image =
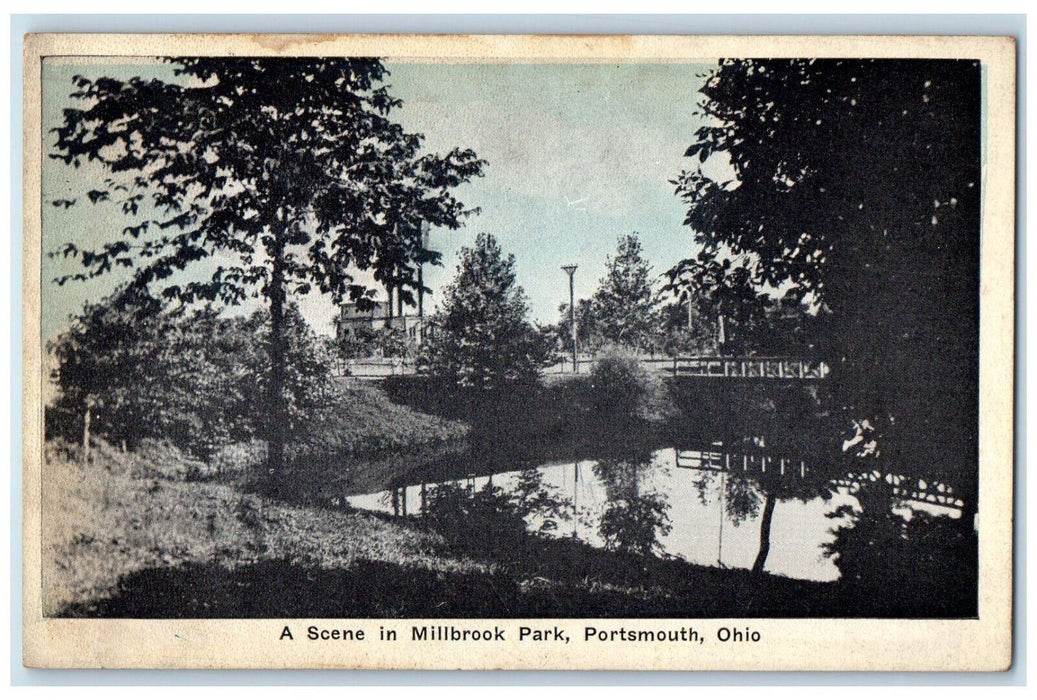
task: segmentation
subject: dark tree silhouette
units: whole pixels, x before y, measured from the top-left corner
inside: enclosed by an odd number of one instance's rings
[[[976,533],[958,526],[955,520],[917,510],[911,511],[891,493],[889,485],[880,481],[861,484],[856,494],[860,507],[843,506],[832,513],[831,518],[848,518],[847,522],[835,529],[835,539],[823,548],[833,559],[842,574],[838,586],[861,614],[893,617],[976,616],[977,610],[975,587],[977,582]]]
[[[171,58],[178,80],[76,77],[73,96],[84,106],[65,110],[52,156],[76,168],[88,162],[100,163],[108,177],[80,198],[117,203],[128,220],[120,235],[97,250],[81,250],[70,241],[59,254],[78,258],[86,270],[62,278],[60,282],[98,276],[120,266],[132,269],[130,291],[184,304],[200,300],[236,304],[258,294],[268,303],[270,317],[267,439],[271,471],[280,472],[284,462],[286,343],[284,332],[286,299],[290,293],[306,293],[313,289],[365,305],[373,292],[353,276],[355,270],[371,270],[376,281],[395,289],[409,302],[418,286],[417,266],[439,259],[422,245],[421,223],[456,229],[467,211],[451,194],[453,188],[481,174],[483,163],[469,150],[454,150],[444,156],[421,153],[422,136],[406,132],[388,116],[400,104],[381,83],[389,73],[378,60],[342,58]],[[177,274],[208,258],[211,269],[197,275]]]
[[[706,78],[700,108],[705,121],[686,155],[696,163],[675,180],[677,192],[688,204],[687,222],[708,256],[744,255],[757,283],[790,288],[821,310],[816,349],[834,369],[826,385],[836,411],[845,409],[847,417],[870,418],[880,429],[884,459],[956,482],[974,505],[977,479],[978,248],[980,204],[980,65],[974,61],[936,60],[725,60]]]
[[[714,346],[720,355],[749,353],[758,346],[769,297],[760,292],[754,283],[752,269],[743,263],[734,263],[728,258],[719,259],[708,253],[702,253],[698,258],[683,260],[665,273],[666,282],[661,290],[680,299],[689,300],[708,310],[709,320],[700,319],[700,324],[709,326],[714,332]]]

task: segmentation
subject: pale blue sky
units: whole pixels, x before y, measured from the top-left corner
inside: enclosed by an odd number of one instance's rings
[[[556,321],[558,305],[568,300],[568,282],[559,265],[575,261],[577,297],[591,295],[620,234],[638,231],[657,275],[694,251],[690,229],[681,225],[685,210],[669,182],[688,162],[682,157],[699,123],[693,113],[702,76],[709,66],[666,64],[490,64],[440,65],[389,63],[391,93],[405,101],[394,117],[407,129],[425,134],[427,150],[443,152],[455,146],[470,147],[489,163],[484,177],[458,189],[463,203],[483,210],[458,231],[433,230],[432,246],[443,253],[443,268],[426,267],[426,284],[438,291],[453,276],[458,250],[484,231],[497,236],[505,250],[516,255],[519,281],[526,289],[535,320]],[[99,174],[90,170],[75,171],[49,159],[44,163],[44,249],[76,238],[96,240],[117,236],[126,222],[113,210],[81,204],[67,210],[50,207],[48,202],[85,189],[84,180]],[[44,65],[44,132],[57,124],[74,74],[169,75],[167,66]],[[62,266],[44,263],[44,337],[51,337],[86,300],[97,300],[113,288],[116,278],[58,288],[48,282]],[[309,321],[319,330],[329,332],[333,308],[328,300],[315,296],[299,300]],[[45,132],[45,146],[54,140]]]

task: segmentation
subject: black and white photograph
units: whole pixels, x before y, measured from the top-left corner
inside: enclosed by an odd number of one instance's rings
[[[25,605],[40,620],[263,620],[273,648],[327,640],[404,642],[539,642],[581,648],[585,665],[643,644],[781,644],[747,621],[937,621],[974,623],[1011,605],[1012,166],[992,189],[991,154],[1015,116],[991,113],[991,101],[1015,98],[991,93],[991,52],[1014,62],[1011,40],[990,39],[977,50],[813,55],[774,51],[669,56],[592,52],[574,58],[399,52],[384,38],[386,50],[279,49],[177,52],[198,44],[142,41],[134,51],[39,52],[36,134],[33,241],[38,312],[31,321],[39,363],[26,377],[39,420],[31,490],[38,597]],[[996,578],[982,579],[984,556],[996,561]],[[981,373],[994,399],[982,410]]]

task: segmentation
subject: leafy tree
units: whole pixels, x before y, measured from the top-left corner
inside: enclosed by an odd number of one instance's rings
[[[264,400],[270,467],[275,473],[283,467],[287,420],[285,311],[288,295],[318,289],[339,302],[348,297],[359,304],[370,303],[371,291],[354,277],[353,270],[371,270],[375,280],[412,302],[419,264],[439,259],[422,245],[421,224],[458,228],[466,211],[451,193],[455,187],[481,174],[483,163],[469,150],[454,150],[444,156],[421,154],[422,136],[406,132],[388,116],[401,103],[381,84],[388,72],[379,61],[365,58],[168,58],[176,67],[177,81],[77,77],[73,94],[84,106],[65,110],[53,156],[76,168],[88,161],[100,164],[109,177],[85,194],[91,202],[114,201],[129,221],[118,238],[88,252],[68,242],[59,254],[78,258],[85,270],[61,279],[61,283],[106,274],[117,266],[131,269],[130,291],[185,304],[201,300],[238,304],[253,295],[266,300],[270,313],[268,394]],[[216,270],[202,273],[196,264],[207,259]]]
[[[81,417],[83,453],[88,456],[92,435],[98,434],[117,442],[133,444],[141,438],[160,435],[177,440],[185,433],[192,434],[198,444],[204,441],[196,409],[199,404],[216,396],[228,400],[230,392],[214,387],[219,379],[212,364],[200,355],[196,332],[199,325],[183,323],[183,319],[163,314],[155,302],[145,308],[125,308],[108,300],[99,304],[87,304],[82,314],[74,319],[70,327],[50,344],[50,350],[57,362],[53,376],[59,392],[52,408],[59,420],[54,429],[70,438]],[[200,310],[191,320],[201,320],[208,313]]]
[[[67,329],[49,344],[48,350],[57,362],[51,376],[59,392],[51,412],[56,419],[50,429],[72,439],[77,425],[81,427],[84,458],[88,458],[92,431],[106,433],[119,424],[136,427],[142,424],[141,407],[132,402],[132,396],[146,385],[145,371],[156,366],[161,348],[154,342],[159,333],[155,326],[163,326],[156,303],[146,310],[156,312],[138,314],[132,309],[113,309],[112,300],[86,305],[82,314],[75,318]]]
[[[269,315],[261,310],[248,317],[222,318],[215,309],[203,308],[186,313],[164,312],[157,301],[151,299],[142,307],[121,305],[116,297],[100,304],[87,304],[83,313],[49,347],[56,360],[54,376],[59,392],[53,409],[60,417],[58,430],[70,438],[74,425],[91,426],[94,433],[132,446],[146,437],[168,440],[203,457],[214,447],[230,441],[248,440],[261,433],[266,419],[262,409],[269,373],[269,359],[260,340],[269,332]],[[330,367],[317,339],[293,304],[286,309],[288,385],[286,392],[287,435],[292,436],[323,394]],[[83,445],[90,446],[87,433]]]
[[[974,60],[724,60],[706,79],[699,108],[704,121],[686,155],[695,163],[675,180],[677,192],[689,206],[686,220],[708,256],[725,250],[752,260],[753,282],[791,288],[823,311],[816,347],[833,369],[827,385],[836,406],[846,407],[853,417],[871,417],[885,426],[884,457],[931,471],[955,472],[960,485],[975,494],[975,470],[962,474],[959,463],[976,463],[978,314],[978,246],[980,203],[980,65]]]
[[[619,237],[616,256],[607,258],[606,273],[592,297],[591,302],[597,332],[604,341],[643,350],[651,350],[657,326],[655,299],[652,288],[651,267],[644,256],[637,232]]]
[[[668,356],[676,358],[683,355],[694,354],[716,354],[716,325],[712,307],[696,297],[686,301],[674,299],[662,304],[659,310],[660,328],[657,343],[661,351]],[[689,302],[692,306],[690,328],[688,306]]]
[[[483,233],[478,236],[474,246],[462,248],[455,278],[446,289],[443,307],[434,320],[436,330],[423,349],[423,363],[433,375],[461,387],[483,390],[498,390],[509,386],[535,382],[541,370],[553,360],[550,339],[527,321],[528,306],[524,290],[516,284],[514,255],[505,256],[494,236]]]
[[[755,283],[753,270],[745,264],[734,264],[730,258],[718,258],[704,252],[695,259],[683,260],[665,273],[667,281],[662,290],[684,301],[690,300],[697,307],[700,327],[712,328],[714,335],[713,347],[721,354],[746,354],[756,350],[768,304],[768,298],[759,291]]]

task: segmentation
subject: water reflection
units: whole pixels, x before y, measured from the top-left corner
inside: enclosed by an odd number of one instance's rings
[[[571,537],[593,546],[641,555],[650,554],[681,559],[695,564],[750,569],[762,561],[762,571],[803,579],[826,581],[839,579],[839,570],[830,553],[835,529],[850,522],[859,504],[849,488],[812,475],[803,463],[764,459],[720,452],[681,450],[670,448],[601,459],[548,463],[535,468],[405,487],[346,499],[353,507],[395,514],[434,518],[437,531],[463,533],[466,546],[499,550],[501,540],[524,530],[556,537]],[[817,484],[829,484],[827,491]]]
[[[614,459],[602,460],[593,465],[593,472],[604,491],[605,503],[598,520],[598,531],[607,549],[643,555],[668,553],[659,540],[669,535],[672,529],[667,511],[671,508],[665,491],[643,485],[644,475],[652,469],[652,454],[640,455],[631,455],[626,459]]]
[[[774,539],[773,534],[775,512],[779,503],[797,502],[805,504],[817,499],[828,502],[838,491],[838,487],[824,477],[822,470],[808,470],[804,461],[766,455],[719,453],[706,452],[700,457],[696,482],[702,500],[712,491],[718,491],[726,517],[734,526],[749,520],[759,520],[758,548],[750,570],[757,574],[765,571]],[[755,446],[764,447],[762,438],[756,438]],[[709,489],[718,479],[720,485],[713,489]],[[677,463],[681,466],[681,453],[677,454]]]

